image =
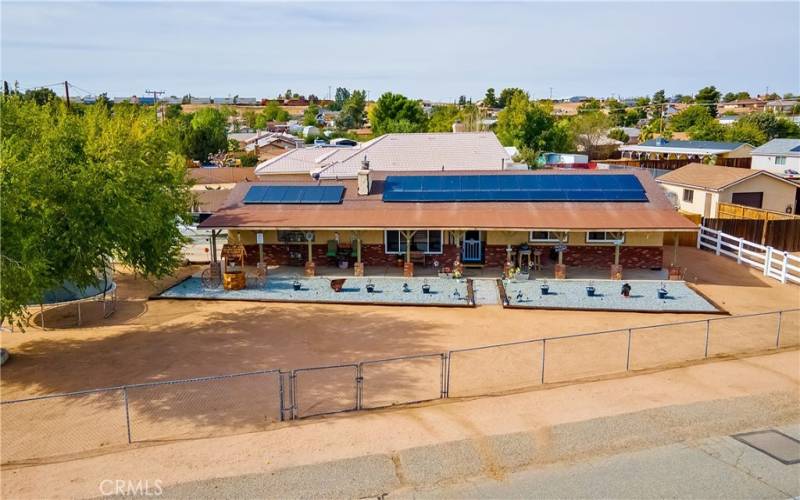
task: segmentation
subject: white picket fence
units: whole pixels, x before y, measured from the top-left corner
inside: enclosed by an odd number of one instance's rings
[[[773,278],[783,283],[792,282],[800,284],[800,258],[787,252],[778,250],[772,247],[762,245],[716,230],[701,226],[697,241],[697,248],[706,248],[715,251],[716,255],[723,255],[736,259],[737,263],[748,265],[762,271],[765,276]]]

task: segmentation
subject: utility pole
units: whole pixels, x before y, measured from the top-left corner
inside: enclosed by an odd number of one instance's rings
[[[8,83],[5,79],[3,82],[3,92],[5,96],[9,95],[9,88]]]
[[[550,101],[552,101],[553,97],[553,87],[549,87],[549,91]]]
[[[158,120],[158,113],[159,107],[158,96],[165,94],[165,92],[163,91],[159,91],[146,89],[145,92],[147,94],[152,94],[154,99],[154,108],[156,113],[156,117]]]
[[[71,108],[70,104],[69,87],[68,81],[64,81],[65,92],[67,109]]]

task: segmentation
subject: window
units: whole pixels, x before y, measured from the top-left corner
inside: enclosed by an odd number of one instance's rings
[[[442,254],[442,231],[417,230],[411,240],[411,251],[418,252],[423,252],[427,254]],[[385,253],[392,254],[392,253],[401,254],[406,252],[406,239],[400,230],[385,230]]]
[[[586,241],[588,243],[615,243],[620,240],[624,242],[624,233],[606,232],[587,232]]]
[[[784,156],[776,156],[775,159],[775,164],[778,165],[785,166],[786,164],[786,157]]]
[[[694,191],[690,189],[683,189],[683,201],[685,202],[689,202],[689,203],[693,202],[693,197]]]
[[[556,243],[560,243],[566,241],[565,235],[557,232],[549,231],[530,231],[529,237],[529,241],[534,242]]]

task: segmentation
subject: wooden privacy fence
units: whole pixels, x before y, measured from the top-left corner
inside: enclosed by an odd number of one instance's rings
[[[765,220],[733,218],[704,218],[702,223],[705,227],[723,232],[749,241],[758,242],[762,245],[772,247],[778,250],[791,252],[800,251],[800,219],[772,220]]]
[[[720,202],[718,205],[718,218],[725,219],[750,219],[770,221],[773,220],[800,220],[800,216],[794,214],[790,214],[742,205],[729,203]]]
[[[762,271],[765,276],[775,279],[783,283],[792,282],[800,285],[800,257],[792,255],[785,251],[780,251],[770,246],[761,245],[740,237],[717,230],[702,225],[698,237],[697,248],[713,250],[716,255],[723,255],[736,259],[737,263],[750,266]]]

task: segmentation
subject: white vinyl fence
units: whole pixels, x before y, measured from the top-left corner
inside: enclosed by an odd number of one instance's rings
[[[703,248],[715,251],[716,255],[723,255],[736,259],[737,263],[748,265],[762,271],[764,276],[773,278],[783,283],[790,282],[800,284],[800,258],[787,252],[778,250],[770,246],[765,246],[716,230],[701,226],[697,241],[697,248]]]

